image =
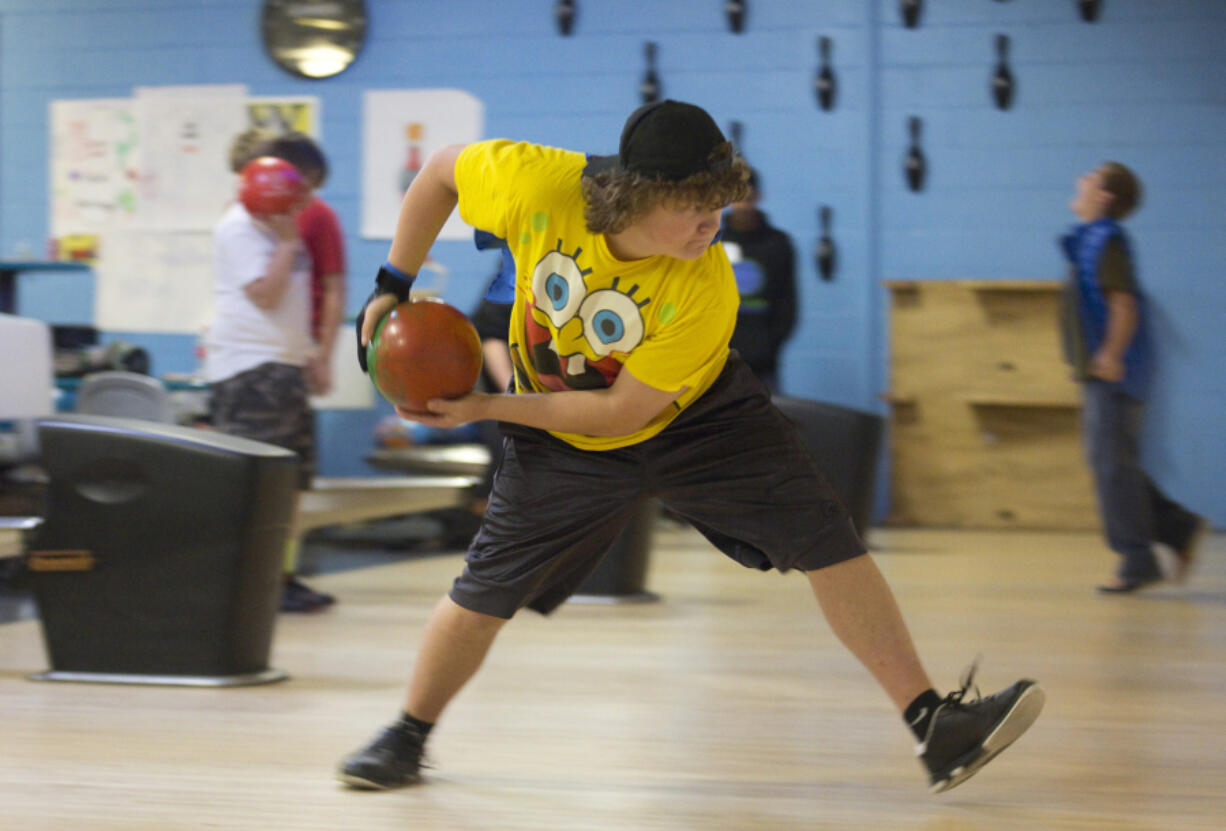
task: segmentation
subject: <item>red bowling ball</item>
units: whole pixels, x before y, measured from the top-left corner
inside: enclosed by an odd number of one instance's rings
[[[399,304],[379,322],[366,350],[368,372],[376,388],[388,401],[410,412],[427,412],[426,402],[434,398],[458,398],[472,390],[482,367],[482,351],[479,336],[468,318],[453,306],[436,299],[418,299]]]
[[[310,186],[294,165],[282,159],[263,155],[247,163],[240,173],[239,199],[252,215],[271,215],[288,213],[310,190]]]

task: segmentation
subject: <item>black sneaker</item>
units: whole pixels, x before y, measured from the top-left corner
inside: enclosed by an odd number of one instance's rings
[[[317,611],[335,603],[335,596],[313,590],[295,577],[290,577],[284,582],[280,611],[285,612],[303,613]]]
[[[418,731],[411,726],[398,722],[383,730],[369,745],[343,760],[338,771],[338,780],[351,787],[361,789],[388,789],[406,786],[420,781],[420,771],[423,766],[424,739]]]
[[[931,720],[924,740],[915,748],[930,776],[930,792],[938,793],[956,786],[970,777],[1023,734],[1037,718],[1045,700],[1044,692],[1036,681],[1023,679],[1002,691],[984,698],[980,696],[976,687],[976,700],[968,702],[963,700],[971,686],[976,668],[973,664],[963,678],[961,689],[948,695],[937,708]]]

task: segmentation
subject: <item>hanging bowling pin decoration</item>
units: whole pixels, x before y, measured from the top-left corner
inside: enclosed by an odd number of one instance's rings
[[[927,170],[926,160],[919,143],[922,126],[921,118],[912,116],[909,120],[909,128],[911,143],[905,158],[904,168],[907,183],[910,190],[917,192],[923,189]]]
[[[1014,77],[1007,64],[1007,55],[1010,41],[1006,35],[1001,34],[996,37],[996,48],[998,59],[996,69],[991,81],[991,90],[997,109],[1008,110],[1012,103],[1015,87]]]
[[[905,28],[916,28],[918,24],[922,11],[922,0],[900,0],[900,11]]]
[[[656,43],[648,41],[645,45],[645,53],[647,68],[640,85],[640,92],[643,103],[651,103],[659,100],[661,92],[661,84],[655,66],[655,62],[657,47]]]
[[[560,34],[567,37],[571,34],[576,14],[576,9],[574,0],[557,0],[554,10],[555,21]]]
[[[818,40],[818,47],[820,59],[820,67],[814,82],[815,91],[820,108],[824,111],[828,111],[832,109],[837,93],[837,82],[830,62],[832,42],[830,38],[822,36]]]
[[[1078,0],[1078,4],[1081,17],[1086,22],[1096,22],[1100,9],[1100,0]]]
[[[823,281],[832,281],[837,263],[837,255],[835,245],[830,233],[832,211],[829,206],[824,205],[819,208],[819,218],[821,233],[816,249],[815,256],[818,272]]]
[[[732,32],[738,34],[743,31],[747,9],[747,0],[726,0],[725,4],[725,11],[729,27]]]

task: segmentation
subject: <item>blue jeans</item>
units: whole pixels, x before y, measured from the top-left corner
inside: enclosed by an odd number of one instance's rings
[[[1099,380],[1088,380],[1084,385],[1083,435],[1087,455],[1095,483],[1101,516],[1108,544],[1123,559],[1116,574],[1124,581],[1146,581],[1162,577],[1151,543],[1159,541],[1179,551],[1187,543],[1197,520],[1196,515],[1166,497],[1149,478],[1139,464],[1139,445],[1143,413],[1143,403],[1125,393],[1121,385]]]

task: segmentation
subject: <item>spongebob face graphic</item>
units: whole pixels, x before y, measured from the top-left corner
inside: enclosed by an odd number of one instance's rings
[[[579,261],[583,249],[576,249],[573,254],[564,253],[559,239],[557,248],[543,256],[533,270],[531,295],[525,298],[525,328],[526,344],[540,382],[551,390],[604,388],[612,384],[621,368],[621,361],[613,357],[613,353],[628,354],[642,341],[644,332],[643,308],[650,299],[636,300],[637,284],[624,291],[619,285],[621,278],[616,276],[611,287],[589,290],[587,279],[592,270],[582,268]]]

